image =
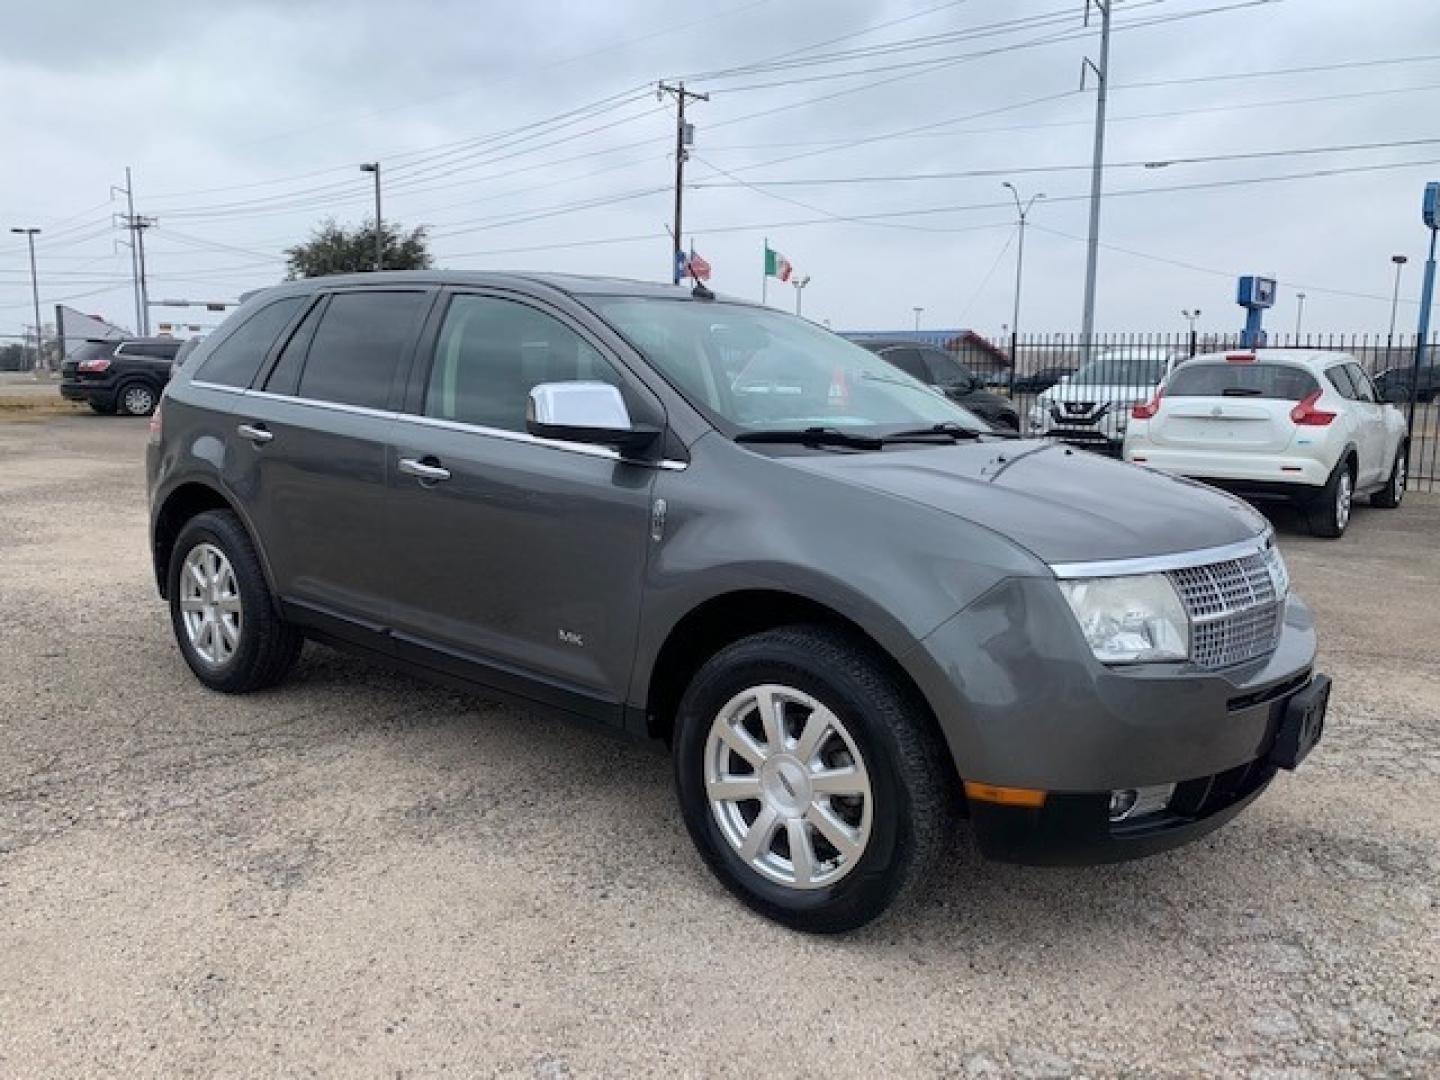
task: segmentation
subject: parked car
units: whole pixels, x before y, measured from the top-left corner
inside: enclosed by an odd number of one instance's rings
[[[1052,387],[1063,379],[1074,375],[1078,367],[1071,365],[1053,365],[1040,368],[1035,371],[1015,376],[1011,391],[1016,394],[1039,394]]]
[[[1020,421],[1018,411],[1008,399],[987,389],[983,380],[953,356],[941,349],[909,340],[857,339],[856,343],[880,356],[893,366],[921,382],[931,386],[989,423],[1015,431],[1019,431]]]
[[[1440,366],[1432,362],[1421,366],[1418,380],[1414,380],[1414,368],[1412,364],[1401,364],[1382,371],[1373,380],[1376,390],[1382,401],[1409,402],[1412,382],[1419,388],[1416,397],[1417,402],[1429,404],[1440,394]]]
[[[284,284],[252,297],[189,356],[152,421],[147,466],[153,564],[182,658],[205,686],[234,694],[280,683],[308,637],[450,684],[476,687],[669,744],[682,817],[709,868],[745,903],[790,927],[839,932],[877,917],[952,854],[951,821],[966,814],[985,854],[1016,862],[1069,863],[1133,858],[1188,842],[1229,821],[1320,738],[1330,680],[1314,672],[1316,634],[1263,517],[1228,494],[996,429],[863,349],[793,315],[697,290],[600,278],[419,271],[324,277]],[[576,818],[576,851],[616,842],[611,824]],[[587,768],[552,751],[555,772]]]
[[[1120,456],[1132,405],[1149,399],[1174,363],[1174,354],[1162,349],[1132,347],[1112,349],[1100,353],[1079,368],[1073,376],[1062,377],[1061,381],[1040,394],[1029,412],[1031,434],[1043,435]]]
[[[60,393],[67,400],[87,402],[95,412],[103,414],[121,413],[133,416],[148,416],[153,412],[170,377],[171,365],[182,343],[176,339],[167,337],[88,341],[63,363]]]
[[[1384,403],[1360,365],[1348,354],[1328,351],[1262,349],[1200,356],[1177,370],[1151,402],[1136,406],[1125,438],[1124,459],[1156,469],[1198,479],[1250,497],[1291,499],[1305,509],[1313,533],[1338,538],[1347,527],[1355,497],[1369,494],[1373,506],[1397,508],[1404,494],[1408,454],[1407,424],[1399,409]]]

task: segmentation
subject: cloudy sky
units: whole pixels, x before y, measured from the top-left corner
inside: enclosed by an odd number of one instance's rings
[[[1083,58],[1098,55],[1097,32],[1081,26],[1081,0],[529,0],[525,3],[263,0],[170,3],[57,0],[6,7],[0,21],[1,226],[38,226],[41,298],[48,315],[57,299],[133,326],[128,256],[110,219],[129,164],[139,212],[158,220],[146,237],[152,298],[227,299],[284,275],[283,251],[327,215],[353,224],[371,212],[372,189],[358,162],[382,161],[386,220],[430,227],[438,266],[468,269],[544,269],[656,278],[667,276],[674,132],[673,103],[656,101],[656,80],[681,78],[710,99],[689,106],[697,137],[687,175],[685,234],[713,265],[718,289],[758,299],[764,238],[810,277],[804,313],[839,327],[908,327],[919,305],[925,326],[971,326],[992,334],[1011,321],[1016,251],[1009,178],[1025,196],[1044,191],[1026,235],[1022,328],[1073,332],[1081,318],[1094,93],[1078,89]],[[1293,330],[1301,290],[1306,330],[1385,331],[1395,253],[1407,254],[1399,323],[1413,328],[1426,235],[1418,214],[1423,182],[1440,174],[1440,5],[1433,0],[1115,0],[1097,326],[1117,330],[1179,330],[1182,308],[1200,308],[1202,329],[1238,328],[1233,275],[1270,272],[1282,283],[1271,327]],[[16,334],[31,318],[24,240],[0,232],[0,334]],[[770,302],[793,307],[794,289],[771,282]]]

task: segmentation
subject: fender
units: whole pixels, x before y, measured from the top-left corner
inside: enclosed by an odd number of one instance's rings
[[[157,531],[162,516],[178,493],[187,488],[203,488],[219,498],[240,520],[257,552],[270,594],[278,598],[270,561],[261,538],[243,504],[217,474],[197,471],[188,474],[168,477],[156,488],[151,499],[149,538],[158,591],[164,598],[167,586],[168,565],[160,565]]]

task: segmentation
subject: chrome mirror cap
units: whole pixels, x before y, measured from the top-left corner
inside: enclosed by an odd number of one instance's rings
[[[538,437],[574,442],[614,446],[624,451],[634,451],[654,441],[659,432],[657,428],[633,424],[620,390],[611,384],[597,381],[570,381],[538,384],[530,390],[527,406],[526,425],[529,433]]]

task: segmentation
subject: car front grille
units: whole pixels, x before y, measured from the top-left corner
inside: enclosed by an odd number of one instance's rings
[[[1288,587],[1282,560],[1269,549],[1237,559],[1168,572],[1181,598],[1191,623],[1191,660],[1206,669],[1218,669],[1266,655],[1275,649],[1283,622],[1285,593]]]

